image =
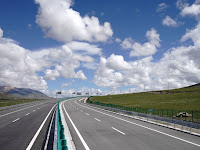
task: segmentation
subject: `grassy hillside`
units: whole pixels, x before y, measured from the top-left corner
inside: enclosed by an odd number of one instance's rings
[[[102,102],[103,103],[112,104],[129,107],[134,107],[134,108],[138,107],[143,108],[165,109],[185,110],[200,110],[200,86],[191,86],[193,87],[188,87],[180,89],[171,90],[169,90],[174,92],[170,93],[148,93],[150,92],[127,94],[117,95],[113,95],[94,97],[93,96],[92,101]],[[181,91],[181,93],[177,92],[177,93],[174,91]],[[184,92],[186,91],[191,91],[189,92]]]

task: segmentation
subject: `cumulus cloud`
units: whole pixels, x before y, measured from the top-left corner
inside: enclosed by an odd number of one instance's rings
[[[38,3],[39,7],[38,13],[36,17],[36,23],[41,27],[44,32],[46,36],[57,40],[58,41],[67,42],[75,40],[101,42],[103,42],[109,39],[113,34],[110,23],[109,22],[105,22],[105,23],[101,25],[98,18],[93,16],[92,17],[86,16],[82,17],[79,12],[76,11],[71,8],[72,2],[71,0],[35,0],[35,1],[37,5]]]
[[[194,45],[186,46],[172,47],[169,51],[165,52],[162,58],[158,62],[154,62],[152,56],[147,57],[134,61],[128,62],[124,60],[123,56],[112,55],[106,59],[107,58],[102,58],[98,67],[95,73],[93,81],[98,86],[114,88],[122,86],[131,86],[135,87],[136,91],[141,91],[145,88],[147,90],[160,90],[167,89],[178,88],[198,83],[200,83],[200,58],[199,60],[200,52],[199,50],[200,46],[200,23],[195,28],[187,31],[182,37],[181,41],[183,42],[189,39],[193,41]],[[109,65],[109,61],[112,60],[112,64],[118,64],[119,60],[127,63],[120,63],[121,65],[126,66],[131,66],[131,68],[126,70],[117,68],[113,65]]]
[[[82,52],[84,52],[84,54],[95,55],[101,55],[101,51],[103,50],[96,45],[91,44],[84,42],[80,42],[75,41],[67,43],[67,46],[71,49],[75,51],[79,51],[79,53]]]
[[[159,38],[160,36],[154,28],[150,29],[152,30],[147,31],[145,36],[148,40],[149,41],[143,44],[137,43],[139,42],[134,42],[131,38],[127,38],[123,41],[121,45],[123,47],[121,48],[127,49],[131,49],[130,56],[147,56],[155,54],[157,50],[157,47],[160,47],[160,38]]]
[[[195,47],[198,48],[200,48],[200,22],[195,28],[191,30],[187,30],[186,34],[181,38],[181,41],[185,41],[189,39],[192,39],[193,42]]]
[[[132,69],[131,65],[125,61],[124,62],[124,58],[120,55],[116,55],[112,54],[107,60],[107,65],[108,67],[113,69],[116,70],[125,70]]]
[[[197,17],[200,13],[200,4],[199,3],[195,3],[190,6],[187,6],[182,9],[180,14],[183,16],[190,15],[188,16],[193,16]]]
[[[109,59],[101,58],[100,63],[96,71],[94,76],[94,80],[93,80],[96,85],[106,87],[110,87],[115,88],[113,87],[127,86],[131,86],[136,85],[140,83],[148,83],[149,81],[149,76],[148,76],[150,69],[149,71],[148,66],[151,64],[149,63],[152,59],[152,57],[148,57],[134,62],[125,62],[123,58],[123,56],[119,56],[111,54],[113,55],[108,58]],[[110,59],[114,57],[116,57],[117,58],[113,59],[113,63],[116,62],[116,64],[119,63],[119,60],[123,61],[120,67],[120,68],[113,65],[110,65]],[[128,70],[127,68],[128,65]]]
[[[8,40],[5,38],[0,38],[0,84],[3,85],[9,86],[22,87],[36,89],[41,91],[45,91],[47,88],[47,84],[43,77],[36,74],[36,72],[41,70],[41,64],[35,60],[33,59],[28,55],[30,51],[18,45],[14,42],[11,42],[14,40]],[[3,33],[2,29],[0,33]]]
[[[25,87],[35,89],[42,91],[47,91],[48,88],[46,80],[55,80],[59,77],[68,78],[78,78],[83,80],[87,79],[83,71],[79,69],[81,65],[86,68],[90,66],[96,67],[96,63],[94,63],[94,58],[90,56],[97,55],[101,55],[101,49],[97,45],[93,45],[85,42],[71,42],[58,47],[52,48],[48,48],[35,51],[31,51],[20,46],[19,46],[17,42],[11,39],[3,38],[3,32],[1,28],[0,31],[1,36],[0,41],[0,85],[6,85],[20,87]],[[45,74],[42,76],[37,74]]]
[[[162,23],[163,25],[171,27],[177,27],[178,25],[178,23],[169,16],[167,16],[163,19]]]
[[[166,3],[160,3],[159,5],[158,3],[157,10],[155,11],[160,12],[165,11],[167,8],[168,7]]]

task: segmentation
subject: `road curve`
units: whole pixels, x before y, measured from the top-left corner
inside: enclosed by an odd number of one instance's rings
[[[90,106],[79,101],[81,98],[75,98],[73,99],[67,100],[64,102],[62,107],[66,121],[71,132],[73,140],[77,150],[103,150],[101,149],[110,150],[133,150],[131,149],[140,150],[170,150],[174,149],[179,150],[200,150],[200,137],[192,135],[174,130],[133,119],[123,116],[118,115],[113,113]]]

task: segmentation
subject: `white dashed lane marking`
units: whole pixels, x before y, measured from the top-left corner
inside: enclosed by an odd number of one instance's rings
[[[96,118],[94,118],[95,120],[100,121],[102,121]]]
[[[122,134],[123,135],[127,135],[125,133],[113,127],[111,128],[118,132]]]
[[[21,118],[18,118],[14,120],[11,122],[15,122],[19,120]]]

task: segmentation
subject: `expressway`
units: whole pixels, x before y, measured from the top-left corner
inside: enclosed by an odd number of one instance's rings
[[[173,150],[200,150],[200,137],[192,135],[178,131],[167,128],[144,122],[123,116],[104,110],[102,110],[79,101],[81,98],[75,98],[64,101],[61,105],[66,121],[71,133],[72,138],[77,150]]]
[[[14,149],[15,150],[36,149],[40,150],[43,145],[43,144],[49,124],[52,115],[55,107],[58,101],[53,99],[51,100],[40,101],[36,102],[27,104],[23,106],[13,108],[8,110],[0,111],[0,149],[3,150],[10,150]]]

